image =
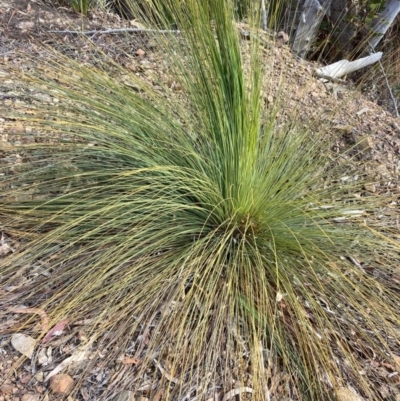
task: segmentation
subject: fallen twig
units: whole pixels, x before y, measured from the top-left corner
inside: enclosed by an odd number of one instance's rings
[[[239,395],[244,392],[251,393],[253,392],[253,389],[248,387],[242,387],[238,388],[231,390],[225,394],[222,400],[222,401],[226,401],[230,399],[231,399],[237,395]]]
[[[151,325],[156,316],[162,309],[164,305],[163,303],[162,307],[153,312],[152,316],[151,316],[147,325],[144,331],[143,332],[141,341],[140,345],[135,353],[134,358],[140,360],[140,356],[145,346],[145,344],[148,334],[149,334]]]
[[[47,315],[45,311],[41,309],[37,308],[32,308],[20,307],[18,308],[12,308],[11,307],[10,312],[16,313],[31,314],[37,314],[40,316],[41,320],[42,330],[43,332],[47,332],[49,325],[49,320]]]
[[[338,78],[342,76],[358,70],[379,61],[383,54],[382,52],[377,52],[379,53],[374,53],[362,58],[353,61],[349,61],[345,59],[338,61],[334,63],[315,70],[315,74],[319,77],[328,78],[326,77],[334,78]]]
[[[119,28],[117,29],[95,30],[84,31],[66,30],[52,30],[48,31],[49,33],[66,34],[80,34],[84,35],[101,34],[120,33],[129,32],[134,32],[138,33],[142,32],[155,33],[165,34],[166,33],[172,33],[179,34],[181,30],[159,30],[155,29],[133,28]]]
[[[180,382],[180,380],[174,377],[168,373],[166,371],[156,359],[154,359],[154,361],[156,365],[161,372],[165,377],[168,380],[176,384],[179,384]]]

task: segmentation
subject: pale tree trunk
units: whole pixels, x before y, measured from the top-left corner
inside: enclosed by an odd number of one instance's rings
[[[267,29],[267,16],[265,0],[261,0],[261,26],[264,31],[268,30]]]
[[[387,0],[386,4],[383,10],[373,22],[371,28],[371,37],[368,42],[371,51],[373,51],[384,35],[400,11],[400,0]]]
[[[300,18],[296,32],[296,36],[292,48],[294,52],[301,57],[304,58],[317,33],[318,29],[323,17],[329,9],[332,0],[305,0],[304,4],[301,11]]]

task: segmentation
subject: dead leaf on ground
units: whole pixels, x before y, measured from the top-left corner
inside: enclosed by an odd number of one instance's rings
[[[91,345],[91,341],[89,343],[79,349],[78,349],[69,357],[64,360],[58,365],[46,376],[45,381],[47,381],[52,377],[56,375],[62,371],[64,369],[70,365],[73,365],[88,359],[91,353],[88,349],[89,349]]]
[[[141,359],[133,357],[124,357],[122,361],[121,362],[126,365],[132,364],[136,365],[141,363]]]
[[[31,360],[36,342],[36,340],[35,339],[29,336],[25,335],[21,333],[17,333],[12,336],[11,341],[13,348]]]
[[[0,245],[0,256],[5,256],[15,251],[9,244],[6,240],[6,239],[3,233],[1,234]]]
[[[52,361],[52,348],[50,347],[48,348],[41,348],[38,354],[37,361],[39,365],[44,366],[49,365]]]
[[[42,344],[45,344],[50,341],[53,336],[59,336],[62,334],[65,327],[69,322],[68,319],[65,319],[56,324],[45,336],[42,341]]]
[[[8,243],[0,243],[0,256],[5,256],[12,252],[13,251],[11,247]]]

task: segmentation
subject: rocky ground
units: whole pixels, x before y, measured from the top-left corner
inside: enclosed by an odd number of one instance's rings
[[[267,70],[263,100],[272,107],[284,98],[277,119],[277,124],[282,124],[295,116],[309,130],[323,123],[330,123],[334,134],[338,133],[335,145],[337,152],[354,145],[353,173],[368,175],[370,182],[364,190],[373,194],[391,193],[393,201],[376,217],[399,233],[400,227],[400,120],[369,99],[348,80],[341,82],[324,82],[313,76],[316,64],[300,60],[293,56],[287,46],[284,45],[265,52]],[[109,33],[104,30],[141,27],[138,23],[123,20],[116,15],[105,11],[93,11],[87,18],[77,15],[67,7],[57,6],[43,0],[3,0],[0,5],[0,110],[21,109],[26,106],[15,98],[21,89],[12,72],[12,68],[28,68],[26,54],[33,58],[47,57],[43,44],[87,64],[101,51],[124,68],[116,70],[117,79],[127,80],[133,72],[156,86],[163,71],[163,56],[145,33]],[[77,352],[77,345],[85,342],[85,322],[78,322],[82,327],[70,327],[67,322],[61,322],[54,328],[47,327],[45,311],[23,308],[23,300],[16,300],[16,308],[2,315],[0,324],[0,400],[24,401],[69,399],[89,401],[98,399],[106,387],[119,382],[135,368],[136,361],[126,356],[115,362],[115,366],[104,368],[98,367],[81,386],[77,394],[70,394],[71,385],[79,379],[79,374],[65,374],[60,368],[77,365],[84,360],[82,348]],[[366,370],[374,371],[382,398],[400,401],[400,357],[398,367],[374,361],[365,361]],[[35,128],[9,118],[5,110],[0,117],[0,163],[17,163],[19,155],[13,151],[13,141],[10,134],[17,132],[31,133],[34,141]],[[31,352],[29,336],[15,335],[22,315],[36,315],[38,319],[38,330],[46,329],[52,339]],[[9,237],[4,231],[0,236],[0,260],[17,251],[18,239]],[[342,401],[362,400],[355,389],[344,387]],[[43,102],[56,104],[56,99],[37,93],[37,106]],[[130,393],[126,391],[114,396],[114,401],[133,400]],[[102,31],[89,34],[84,38],[67,31]],[[169,380],[175,380],[160,364],[156,369]],[[237,25],[245,41],[246,25]],[[221,399],[227,400],[236,397],[232,394],[220,394]],[[171,91],[179,91],[172,79],[169,84]],[[151,401],[162,400],[162,392],[158,392]],[[393,275],[390,279],[399,284],[400,276]],[[148,400],[144,387],[142,400]],[[171,78],[164,76],[165,82]],[[282,400],[289,400],[282,395]]]

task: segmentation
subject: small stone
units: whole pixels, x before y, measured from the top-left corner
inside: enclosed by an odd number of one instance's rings
[[[24,384],[28,383],[31,380],[32,376],[31,374],[27,374],[23,376],[22,376],[20,380],[21,383]]]
[[[70,375],[66,374],[60,374],[50,378],[50,385],[53,392],[57,394],[68,395],[71,391],[73,387],[74,383],[74,381]]]
[[[40,396],[36,394],[28,393],[27,393],[22,396],[21,401],[38,401],[40,400]]]
[[[145,56],[146,52],[142,49],[139,48],[135,53],[135,54],[141,58],[143,58]]]
[[[3,394],[11,394],[13,391],[13,386],[9,384],[4,384],[0,386],[0,392]]]
[[[129,63],[126,66],[126,68],[130,70],[131,71],[136,72],[138,68],[137,64],[133,62]]]
[[[376,192],[376,186],[372,184],[370,185],[365,185],[365,190],[369,192],[374,193]]]
[[[283,31],[279,31],[276,37],[276,45],[277,47],[281,47],[289,41],[289,36]]]

